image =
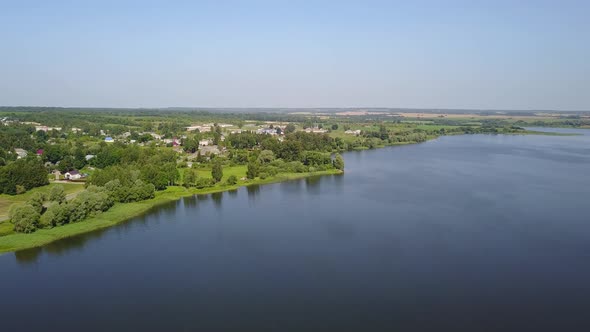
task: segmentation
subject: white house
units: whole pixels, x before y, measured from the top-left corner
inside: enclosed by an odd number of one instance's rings
[[[52,127],[44,126],[38,125],[40,126],[35,126],[36,131],[42,131],[47,132],[52,130],[61,131],[62,128],[60,127]]]
[[[194,125],[192,126],[186,127],[187,131],[193,131],[197,130],[202,133],[211,131],[211,126],[205,125]]]
[[[74,170],[72,170],[68,172],[64,173],[65,179],[70,180],[76,180],[82,178],[82,175],[78,172],[80,171]]]
[[[362,130],[347,130],[346,129],[345,134],[353,135],[357,135],[356,136],[360,135],[361,131]]]
[[[199,146],[207,146],[212,143],[211,141],[207,139],[204,139],[199,141]]]

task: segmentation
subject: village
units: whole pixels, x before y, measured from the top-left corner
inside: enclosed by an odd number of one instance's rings
[[[112,133],[107,129],[100,129],[97,136],[92,135],[81,128],[75,127],[68,128],[55,126],[50,126],[37,122],[20,121],[4,117],[0,121],[5,126],[25,125],[34,127],[35,133],[31,133],[31,138],[46,137],[48,145],[62,144],[72,137],[84,137],[86,146],[108,145],[113,144],[135,145],[141,147],[154,147],[170,149],[178,154],[178,163],[182,163],[190,169],[194,164],[209,160],[215,156],[226,154],[228,150],[224,142],[229,135],[235,135],[243,133],[250,133],[273,136],[281,143],[286,133],[298,131],[315,134],[326,134],[332,130],[322,128],[321,123],[305,127],[288,122],[272,121],[266,121],[262,123],[257,121],[246,121],[240,124],[220,123],[199,123],[184,127],[184,132],[168,135],[154,131],[134,131],[130,130],[117,134]],[[48,160],[44,162],[44,166],[50,171],[51,180],[76,182],[83,181],[94,171],[93,160],[97,154],[84,154],[85,166],[83,170],[75,168],[71,165],[60,167],[61,160],[52,161]],[[16,159],[26,158],[33,153],[40,159],[44,159],[45,149],[28,150],[18,146],[8,153],[14,153]],[[345,134],[351,136],[359,136],[362,130],[345,130]]]

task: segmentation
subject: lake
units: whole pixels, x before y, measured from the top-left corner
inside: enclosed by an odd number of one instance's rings
[[[566,130],[586,134],[582,136],[509,136],[478,135],[443,137],[427,143],[344,154],[347,172],[341,176],[328,176],[240,189],[232,192],[186,198],[158,208],[143,216],[112,228],[56,242],[45,247],[0,256],[1,289],[0,314],[4,331],[52,330],[83,331],[127,330],[276,331],[385,331],[464,330],[481,331],[549,329],[554,330],[586,330],[590,324],[590,174],[590,131]]]

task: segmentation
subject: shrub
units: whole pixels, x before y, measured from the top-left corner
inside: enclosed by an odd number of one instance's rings
[[[249,162],[247,165],[247,178],[249,179],[253,179],[257,177],[259,173],[259,166],[257,162]]]
[[[16,185],[16,194],[18,194],[16,195],[23,194],[26,192],[26,188],[24,186],[20,185]]]
[[[32,206],[27,204],[16,208],[11,210],[10,217],[11,222],[14,224],[14,230],[17,232],[26,233],[30,233],[34,232],[37,228],[39,222],[40,216],[36,209]]]
[[[228,185],[233,185],[237,184],[238,180],[236,176],[234,175],[232,175],[228,177],[227,182]]]
[[[33,207],[39,214],[43,212],[43,204],[46,199],[46,195],[40,192],[36,192],[32,194],[27,203]]]
[[[63,203],[64,204],[54,204],[49,207],[45,213],[41,216],[40,221],[40,227],[49,228],[66,224],[69,220],[68,209],[67,204]]]
[[[205,178],[198,178],[195,186],[200,189],[202,188],[209,187],[213,186],[215,183],[213,179]]]
[[[60,203],[64,202],[66,199],[66,195],[64,190],[64,186],[58,185],[53,187],[50,191],[49,195],[49,199],[50,201],[54,201]]]

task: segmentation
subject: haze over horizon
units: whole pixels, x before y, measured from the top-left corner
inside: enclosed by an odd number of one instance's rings
[[[166,107],[239,108],[399,108],[521,110],[590,110],[590,45],[586,40],[590,30],[590,2],[584,1],[436,1],[418,1],[411,4],[382,1],[347,2],[343,1],[300,2],[274,1],[200,1],[196,3],[180,1],[104,1],[84,4],[72,1],[21,1],[0,3],[0,106],[23,106],[155,108]]]

